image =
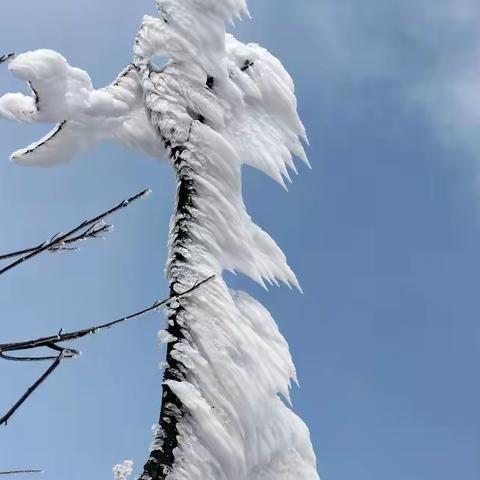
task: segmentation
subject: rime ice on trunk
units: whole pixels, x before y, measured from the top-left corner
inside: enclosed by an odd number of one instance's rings
[[[176,203],[169,234],[169,260],[167,269],[171,296],[187,290],[197,282],[201,280],[193,253],[194,247],[191,234],[192,224],[195,220],[195,202],[196,192],[193,167],[189,150],[187,145],[173,145],[168,132],[157,131],[167,151],[176,175],[177,185]],[[177,423],[181,416],[188,414],[179,398],[175,395],[167,382],[163,390],[161,409],[158,427],[154,433],[154,442],[150,456],[144,468],[141,479],[164,479],[172,469],[175,460],[174,453],[178,445],[179,430]],[[185,380],[185,367],[176,355],[176,346],[188,341],[188,304],[193,300],[189,299],[179,299],[169,305],[167,335],[165,339],[167,349],[164,378],[165,382],[173,381],[180,382]],[[151,121],[161,123],[156,114],[152,112]]]
[[[292,152],[306,160],[298,138],[304,131],[296,113],[292,82],[277,60],[264,50],[254,45],[243,45],[225,34],[223,27],[225,12],[220,8],[206,20],[198,4],[189,11],[197,23],[187,34],[186,25],[193,25],[187,18],[177,16],[180,2],[169,2],[161,20],[146,16],[136,40],[134,63],[143,86],[146,110],[150,123],[165,146],[177,177],[177,203],[170,230],[168,272],[172,292],[181,292],[214,273],[217,279],[175,304],[168,314],[168,346],[161,413],[154,447],[141,478],[181,480],[204,478],[215,480],[317,480],[315,460],[306,426],[286,405],[289,401],[289,382],[296,374],[286,343],[268,312],[247,294],[230,290],[221,277],[224,269],[238,270],[262,284],[280,281],[298,287],[297,281],[282,252],[272,239],[252,221],[246,212],[241,193],[241,166],[246,163],[257,167],[281,182],[288,176],[287,167],[293,167]],[[149,60],[159,54],[173,59],[163,68],[154,67]],[[200,50],[209,37],[209,22],[213,22],[212,32],[215,48]]]

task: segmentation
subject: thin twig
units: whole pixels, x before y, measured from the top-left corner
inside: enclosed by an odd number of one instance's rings
[[[128,199],[124,200],[114,207],[91,219],[83,221],[81,224],[64,234],[57,234],[48,241],[30,249],[28,249],[3,255],[0,260],[20,256],[18,259],[1,269],[0,274],[1,275],[44,252],[49,251],[56,251],[64,249],[68,249],[67,245],[89,238],[94,237],[100,233],[104,233],[109,226],[103,225],[102,222],[105,218],[122,209],[127,207],[131,203],[144,197],[151,192],[147,189],[135,195]]]
[[[10,53],[8,54],[7,54],[0,56],[0,64],[1,64],[9,60],[14,58],[17,55],[14,53]]]
[[[44,473],[43,470],[35,469],[27,469],[25,470],[20,470],[4,471],[0,471],[0,475],[10,475],[25,474],[29,474],[33,473],[38,474]]]
[[[75,250],[77,247],[73,244],[89,239],[94,239],[99,237],[99,235],[108,233],[112,230],[113,226],[104,223],[101,221],[96,224],[86,229],[85,231],[78,235],[65,240],[59,245],[53,246],[48,250],[55,253],[62,250]],[[39,249],[47,243],[45,241],[37,246],[13,252],[6,254],[0,255],[0,261],[1,261],[17,257],[31,253]],[[58,234],[52,237],[51,242],[57,238]]]
[[[213,279],[215,274],[205,279],[196,283],[184,292],[173,295],[169,298],[161,301],[156,301],[149,307],[141,310],[133,314],[114,321],[73,332],[67,333],[63,333],[61,329],[57,335],[21,342],[4,344],[0,344],[0,358],[13,361],[35,361],[54,360],[51,365],[2,418],[0,418],[0,425],[6,425],[8,420],[39,386],[48,378],[64,359],[72,358],[79,355],[79,351],[58,345],[59,342],[73,341],[99,332],[140,317],[148,313],[156,310],[172,301],[179,299],[191,293]],[[35,349],[45,347],[59,352],[59,355],[54,357],[18,357],[4,354],[4,352],[9,352]]]
[[[65,351],[62,350],[59,354],[55,360],[43,374],[34,382],[20,398],[0,420],[0,425],[7,425],[8,421],[18,409],[34,392],[38,388],[58,367],[61,363],[65,355]]]
[[[64,348],[56,345],[57,343],[76,340],[86,336],[95,334],[99,332],[125,322],[135,319],[160,308],[166,304],[189,294],[214,278],[215,274],[197,283],[185,292],[174,295],[167,299],[155,302],[150,306],[135,313],[117,320],[100,325],[87,328],[73,332],[65,333],[60,332],[55,335],[22,342],[0,344],[0,358],[5,358],[4,352],[8,352],[33,349],[42,347],[55,348]],[[49,360],[52,358],[46,358]]]
[[[22,250],[20,250],[6,254],[0,255],[0,261],[5,260],[27,254],[39,249],[40,248],[45,244],[43,243],[40,244],[34,247],[29,248]]]
[[[6,360],[10,361],[23,362],[30,362],[49,361],[54,360],[58,357],[54,356],[28,357],[21,357],[10,355],[3,353],[0,349],[0,358]],[[65,359],[72,358],[79,356],[81,353],[77,350],[60,347],[56,345],[52,344],[47,346],[53,350],[60,351],[64,350],[65,354]]]

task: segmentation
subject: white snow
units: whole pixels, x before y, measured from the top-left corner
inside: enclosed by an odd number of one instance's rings
[[[295,377],[295,371],[287,345],[270,315],[261,305],[245,293],[228,291],[220,279],[210,285],[207,291],[190,302],[188,316],[185,320],[189,324],[192,340],[177,347],[179,357],[188,368],[189,382],[170,382],[171,388],[188,408],[190,416],[184,418],[180,424],[183,437],[177,455],[181,460],[171,478],[177,480],[198,478],[252,480],[258,479],[281,480],[316,480],[315,463],[307,429],[301,420],[285,405],[280,396],[289,401],[289,380]]]
[[[21,122],[34,122],[57,123],[53,130],[40,140],[11,154],[11,159],[21,164],[48,166],[66,162],[76,154],[90,148],[101,140],[112,140],[120,142],[125,146],[139,151],[149,156],[158,157],[162,155],[162,145],[152,130],[147,120],[143,103],[143,94],[136,71],[129,65],[110,86],[97,90],[93,89],[91,80],[87,73],[78,68],[71,67],[62,55],[54,51],[42,49],[18,55],[9,64],[9,70],[14,74],[28,83],[32,91],[30,96],[19,94],[7,94],[0,98],[0,116]]]
[[[172,304],[169,309],[183,307],[177,319],[185,330],[185,338],[179,341],[164,330],[159,335],[160,341],[175,344],[172,356],[181,363],[185,381],[167,383],[188,411],[189,415],[174,414],[178,418],[179,442],[168,480],[318,480],[315,457],[307,427],[289,406],[290,381],[297,379],[288,346],[268,311],[247,294],[230,290],[221,276],[224,270],[239,271],[264,286],[281,282],[299,288],[298,282],[279,246],[247,214],[242,196],[241,181],[242,164],[257,168],[284,186],[295,170],[294,155],[308,164],[302,144],[307,134],[298,116],[293,81],[276,58],[258,45],[241,43],[225,31],[225,22],[248,13],[244,0],[157,0],[160,18],[145,17],[134,45],[134,64],[115,83],[101,90],[93,90],[88,74],[70,66],[58,53],[42,50],[19,55],[9,64],[12,72],[33,85],[32,97],[7,95],[0,99],[0,115],[20,121],[59,121],[61,130],[12,156],[24,164],[49,164],[61,162],[101,139],[111,139],[155,157],[165,158],[161,137],[173,148],[182,147],[176,170],[185,170],[195,184],[194,219],[189,225],[189,243],[181,253],[186,260],[183,266],[174,259],[175,241],[179,218],[173,217],[170,232],[168,274],[180,281],[176,293],[190,289],[195,283],[215,274],[217,278]],[[166,66],[157,69],[148,62],[158,56],[170,59]],[[162,444],[157,441],[153,448],[162,449]]]
[[[114,480],[127,480],[128,477],[132,474],[133,470],[133,462],[130,460],[125,460],[122,464],[118,464],[114,466],[112,470],[114,476]]]

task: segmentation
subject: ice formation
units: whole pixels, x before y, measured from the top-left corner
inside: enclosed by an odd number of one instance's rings
[[[225,22],[248,12],[243,0],[158,0],[159,18],[145,17],[134,44],[134,62],[111,87],[95,91],[86,72],[70,67],[60,55],[46,50],[20,55],[9,62],[12,72],[31,83],[32,96],[7,95],[0,100],[0,114],[21,121],[55,121],[65,126],[60,132],[14,155],[14,159],[30,164],[64,160],[75,150],[101,138],[111,138],[156,157],[168,157],[177,175],[177,202],[170,229],[167,271],[172,295],[180,293],[214,274],[216,278],[169,305],[167,328],[159,336],[167,345],[162,407],[152,449],[140,479],[178,480],[318,480],[314,455],[307,427],[288,405],[290,383],[296,374],[287,344],[269,313],[248,294],[230,290],[222,278],[223,270],[240,271],[262,285],[279,282],[300,287],[280,248],[247,214],[241,192],[241,166],[247,163],[283,184],[294,167],[293,155],[308,163],[300,139],[306,135],[297,113],[293,82],[277,59],[258,45],[241,43],[225,32]],[[170,59],[160,68],[151,63],[157,55]],[[45,80],[46,72],[54,72],[55,82]],[[62,101],[49,103],[59,95]]]
[[[31,91],[30,96],[19,93],[9,93],[0,98],[0,116],[19,122],[31,122],[56,123],[55,127],[44,137],[28,146],[13,153],[11,159],[21,164],[47,166],[67,162],[77,153],[90,148],[101,140],[115,140],[127,147],[155,157],[162,156],[162,146],[152,130],[146,117],[143,102],[143,93],[135,70],[131,64],[121,72],[113,83],[106,87],[98,90],[93,89],[91,79],[86,72],[78,68],[71,67],[62,55],[52,50],[41,49],[31,52],[3,57],[3,61],[9,61],[8,69],[15,75],[26,81]]]

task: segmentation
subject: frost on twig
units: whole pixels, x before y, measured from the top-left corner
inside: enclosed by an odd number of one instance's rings
[[[0,260],[7,260],[13,258],[18,258],[0,270],[1,275],[44,252],[55,252],[76,249],[76,245],[82,241],[101,237],[112,230],[112,226],[105,223],[105,218],[128,206],[133,202],[143,198],[148,195],[151,191],[146,189],[127,199],[123,200],[115,206],[91,219],[86,220],[66,233],[56,233],[50,240],[33,247],[1,255]]]
[[[58,233],[51,238],[49,242],[45,242],[33,247],[5,254],[0,255],[0,261],[18,257],[24,255],[31,253],[39,249],[48,243],[53,244],[48,250],[53,253],[61,251],[75,250],[78,248],[75,244],[88,239],[103,238],[103,235],[112,231],[114,226],[107,224],[102,220],[87,228],[81,233],[75,236],[65,239],[60,245],[54,241],[62,234]]]

